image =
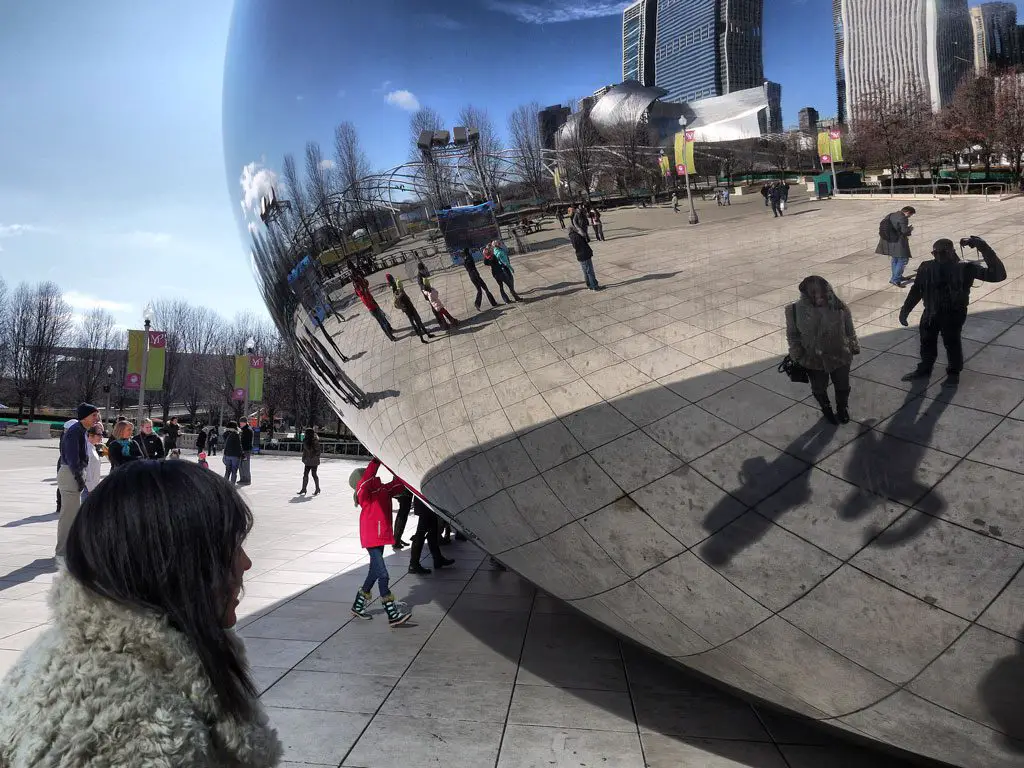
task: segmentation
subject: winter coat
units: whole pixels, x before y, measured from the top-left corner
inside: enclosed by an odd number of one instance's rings
[[[112,470],[116,469],[125,464],[144,458],[141,447],[135,439],[127,439],[125,440],[112,440],[108,442],[108,458],[110,462]]]
[[[38,637],[0,683],[0,765],[21,768],[52,766],[82,767],[149,766],[156,768],[273,768],[281,759],[282,747],[259,700],[252,700],[253,718],[239,721],[223,713],[198,657],[187,638],[156,614],[133,609],[92,593],[65,572],[54,580],[49,596],[55,624]],[[231,640],[241,648],[241,642],[232,633]]]
[[[169,451],[176,448],[181,425],[170,423],[163,427],[162,431],[163,431],[166,450]]]
[[[226,428],[224,431],[224,445],[222,453],[224,457],[230,457],[241,458],[243,453],[240,438],[237,429]]]
[[[161,459],[165,457],[166,453],[163,441],[156,433],[145,434],[141,432],[133,437],[139,446],[141,454],[144,458],[155,459]]]
[[[252,453],[253,447],[254,431],[247,425],[239,429],[239,434],[242,450],[244,454]]]
[[[196,442],[196,446],[198,451],[203,451],[206,445],[207,439],[207,434],[206,430],[200,430],[197,435]]]
[[[909,239],[912,229],[906,214],[901,211],[897,211],[888,215],[892,228],[900,235],[896,241],[888,241],[880,237],[875,253],[895,258],[911,259],[911,250],[909,244]]]
[[[368,311],[378,310],[379,306],[368,289],[359,284],[355,284],[354,289],[355,293],[360,299]]]
[[[786,308],[786,331],[790,358],[808,369],[827,372],[850,365],[853,354],[859,354],[860,350],[850,311],[828,286],[826,305],[821,307],[815,306],[803,291],[799,300]]]
[[[90,454],[88,463],[85,470],[84,479],[86,490],[91,492],[99,483],[101,479],[101,470],[100,457],[95,445],[90,444],[89,448]]]
[[[313,439],[308,441],[304,439],[302,445],[302,461],[304,466],[313,467],[319,466],[322,451],[320,442],[318,438],[314,437]]]
[[[360,541],[363,548],[394,545],[392,514],[392,499],[406,487],[398,477],[388,483],[383,483],[376,475],[381,463],[374,458],[367,467],[356,488],[356,498],[360,508]]]

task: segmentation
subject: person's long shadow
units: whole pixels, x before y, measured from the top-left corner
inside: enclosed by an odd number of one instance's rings
[[[755,543],[771,529],[773,522],[786,512],[810,500],[811,495],[810,482],[811,467],[807,467],[778,491],[777,503],[773,504],[770,512],[760,511],[746,515],[745,526],[736,526],[731,535],[712,536],[700,546],[700,556],[711,565],[724,565],[741,551]],[[812,459],[820,454],[836,434],[838,427],[822,420],[794,440],[774,462],[768,462],[762,457],[749,458],[743,462],[739,475],[745,486],[762,485],[761,478],[774,474],[786,477],[789,473],[783,465],[792,463],[794,454]],[[710,534],[717,532],[739,517],[735,500],[727,494],[708,512],[702,526]]]
[[[55,521],[59,519],[59,512],[55,511],[49,513],[31,516],[9,522],[0,527],[7,528],[12,528],[39,523]]]
[[[931,486],[921,482],[916,475],[939,418],[949,404],[949,398],[933,399],[922,412],[925,403],[924,392],[928,386],[928,380],[919,380],[908,390],[904,403],[892,418],[886,433],[871,428],[854,443],[854,450],[846,465],[845,476],[855,487],[841,503],[838,513],[843,520],[856,520],[889,499],[916,507],[927,514],[908,515],[902,525],[883,530],[871,525],[865,532],[865,542],[872,540],[880,547],[893,547],[920,534],[936,520],[947,504],[938,492],[929,493]],[[947,393],[952,394],[957,385],[955,380],[947,379]]]
[[[1024,687],[1024,645],[1018,644],[1017,653],[1000,659],[985,675],[979,684],[979,693],[986,708],[1003,733],[1003,743],[1013,751],[1024,754],[1024,708],[1020,703],[1020,694]],[[1024,643],[1024,629],[1018,635],[1019,642]]]
[[[26,583],[43,574],[55,573],[57,569],[56,563],[53,557],[39,558],[6,574],[0,574],[0,592],[18,584]]]

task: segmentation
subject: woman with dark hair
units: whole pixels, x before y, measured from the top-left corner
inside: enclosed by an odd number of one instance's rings
[[[515,290],[513,273],[507,256],[507,252],[496,239],[489,244],[483,249],[484,263],[490,267],[492,275],[499,287],[500,293],[505,303],[509,303],[513,300],[518,302],[520,298]],[[513,299],[509,299],[505,289],[506,285],[512,293]]]
[[[66,547],[66,567],[56,576],[49,597],[55,622],[21,657],[0,685],[0,766],[174,766],[178,768],[237,766],[272,768],[281,760],[282,748],[255,693],[241,641],[232,633],[245,571],[252,565],[242,546],[252,524],[252,515],[238,494],[221,478],[187,462],[135,462],[106,478],[90,493],[71,528]]]
[[[108,444],[108,458],[110,462],[112,471],[117,469],[129,463],[144,458],[141,447],[137,441],[133,439],[134,426],[128,421],[119,421],[114,425],[111,438]]]
[[[302,482],[302,487],[297,495],[306,495],[309,477],[311,473],[315,484],[314,496],[321,493],[317,471],[322,453],[320,441],[315,426],[309,426],[304,433],[302,443],[302,460],[304,467]]]
[[[385,278],[394,295],[394,306],[406,314],[415,333],[419,336],[422,343],[429,343],[425,340],[434,336],[427,331],[416,309],[405,292],[401,282],[388,273]]]
[[[850,310],[835,294],[831,286],[823,277],[813,275],[804,279],[799,285],[800,297],[798,301],[787,306],[785,311],[789,354],[793,361],[807,369],[813,394],[820,406],[824,418],[833,424],[849,422],[850,369],[853,356],[861,353]],[[832,409],[827,390],[830,378],[835,389],[836,411]]]
[[[238,424],[234,421],[229,421],[224,431],[224,444],[222,460],[225,466],[224,478],[232,483],[236,483],[238,479],[238,472],[243,454],[240,436],[238,432]]]

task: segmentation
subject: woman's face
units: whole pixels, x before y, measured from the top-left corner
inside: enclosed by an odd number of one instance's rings
[[[230,577],[229,592],[223,618],[223,628],[231,628],[237,623],[236,611],[240,600],[240,595],[243,585],[243,573],[251,568],[252,563],[242,546],[238,546],[232,565]]]
[[[821,283],[815,282],[811,282],[807,288],[808,296],[814,306],[824,306],[827,299],[827,293],[825,288]]]

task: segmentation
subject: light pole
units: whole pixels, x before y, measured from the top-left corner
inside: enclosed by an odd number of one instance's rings
[[[110,408],[112,381],[112,377],[114,370],[112,366],[108,366],[106,370],[107,378],[107,382],[104,387],[104,391],[106,395],[106,421],[110,422]]]
[[[255,341],[251,335],[245,342],[246,366],[248,370],[246,380],[244,402],[242,418],[247,420],[248,418],[250,386],[249,377],[251,374],[250,355],[254,353]]]
[[[696,209],[690,185],[688,169],[687,154],[686,148],[687,142],[686,128],[687,122],[685,117],[681,116],[678,121],[683,131],[683,165],[685,182],[690,208],[689,224],[694,225],[699,223],[699,218]]]
[[[145,417],[144,409],[145,405],[145,388],[146,384],[149,350],[149,332],[151,328],[154,312],[153,307],[151,303],[147,303],[143,310],[144,325],[143,354],[141,376],[139,387],[138,418],[138,425],[140,428]]]

